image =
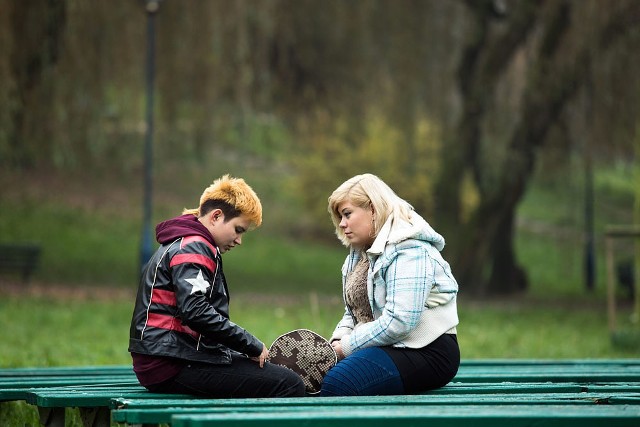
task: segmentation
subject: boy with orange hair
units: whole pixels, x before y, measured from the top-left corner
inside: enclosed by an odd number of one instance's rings
[[[160,223],[156,228],[156,238],[161,245],[143,269],[131,323],[129,347],[133,360],[133,368],[141,384],[152,392],[188,394],[219,398],[305,396],[304,385],[300,377],[288,369],[265,362],[268,355],[267,347],[249,332],[231,321],[229,315],[229,292],[222,268],[222,254],[241,244],[244,232],[260,226],[262,219],[262,208],[259,198],[244,180],[226,175],[216,180],[203,192],[198,209],[184,209],[183,215]]]

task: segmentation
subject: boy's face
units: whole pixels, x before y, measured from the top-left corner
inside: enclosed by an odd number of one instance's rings
[[[221,253],[225,253],[237,245],[242,244],[242,235],[249,229],[251,222],[242,215],[231,219],[225,222],[225,217],[223,211],[216,209],[205,216],[204,223],[212,236]]]

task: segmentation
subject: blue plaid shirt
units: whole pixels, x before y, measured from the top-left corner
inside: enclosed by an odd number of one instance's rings
[[[341,339],[342,349],[346,356],[360,349],[373,346],[388,346],[422,348],[444,333],[453,333],[458,322],[456,303],[458,286],[449,265],[439,253],[444,247],[444,238],[439,234],[415,211],[408,222],[390,217],[382,228],[372,246],[367,252],[370,262],[367,284],[368,297],[374,317],[372,322],[356,324],[348,308],[332,335],[331,340]],[[363,253],[352,248],[342,267],[343,296],[347,276],[353,269]]]

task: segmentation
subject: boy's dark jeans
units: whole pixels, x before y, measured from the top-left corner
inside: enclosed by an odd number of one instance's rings
[[[258,363],[246,357],[234,357],[231,364],[225,365],[217,365],[195,362],[190,362],[178,375],[163,383],[148,387],[150,391],[159,393],[188,394],[214,398],[247,398],[270,397],[298,397],[305,396],[305,387],[301,378],[291,370],[266,362],[263,368],[260,368]]]

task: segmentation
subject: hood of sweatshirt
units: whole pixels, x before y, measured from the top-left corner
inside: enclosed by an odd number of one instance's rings
[[[169,243],[179,238],[196,235],[204,238],[214,246],[217,247],[217,246],[212,236],[206,227],[199,221],[197,217],[191,214],[185,214],[159,223],[156,227],[156,240],[161,244]]]
[[[425,241],[431,243],[438,251],[442,251],[445,245],[445,239],[438,233],[416,212],[412,211],[409,221],[396,218],[392,214],[388,219],[380,231],[371,247],[367,252],[377,254],[381,254],[387,244],[395,244],[408,239],[415,239]]]

